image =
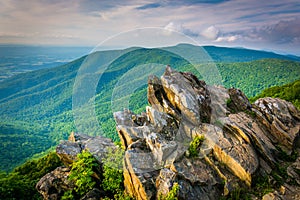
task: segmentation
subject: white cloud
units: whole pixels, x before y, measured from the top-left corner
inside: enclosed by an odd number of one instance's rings
[[[234,42],[235,41],[240,37],[236,35],[232,35],[230,36],[223,36],[216,38],[216,40],[214,41],[219,42]]]
[[[184,29],[181,23],[173,22],[169,22],[165,27],[164,25],[164,29],[163,34],[168,35],[172,35],[173,31],[183,33],[184,31]]]
[[[164,29],[168,30],[181,32],[183,29],[183,28],[182,24],[177,23],[173,22],[169,22],[164,28]]]
[[[220,32],[219,29],[218,30],[215,26],[211,26],[201,32],[201,35],[208,39],[214,40],[217,39],[218,36]]]

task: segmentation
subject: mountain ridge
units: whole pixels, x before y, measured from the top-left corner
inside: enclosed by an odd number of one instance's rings
[[[124,50],[99,52],[95,52],[88,56],[84,56],[63,66],[20,74],[6,80],[0,84],[0,113],[1,117],[0,126],[0,134],[2,138],[8,135],[20,134],[18,136],[25,139],[29,135],[42,133],[43,141],[53,141],[44,147],[49,147],[63,138],[66,138],[71,131],[76,131],[72,109],[72,98],[74,82],[81,65],[91,59],[95,64],[93,69],[96,73],[92,76],[101,76],[96,92],[95,106],[98,119],[104,132],[105,136],[117,139],[114,127],[114,122],[112,116],[111,104],[112,92],[117,82],[127,71],[143,64],[156,63],[163,65],[171,64],[176,69],[183,71],[190,71],[201,77],[201,75],[189,62],[180,56],[169,51],[170,49],[183,48],[178,51],[183,51],[189,47],[192,49],[199,49],[199,47],[186,45],[179,45],[179,47],[169,47],[157,49],[147,49],[135,48]],[[271,59],[266,59],[268,60],[243,62],[224,62],[217,63],[217,68],[222,76],[223,80],[227,83],[226,87],[242,87],[246,88],[250,91],[254,90],[259,91],[275,84],[280,84],[288,83],[300,78],[300,66],[299,62],[285,60]],[[139,101],[146,93],[145,87],[138,86],[139,90],[135,91],[130,98],[130,106],[136,109],[142,109],[148,103]],[[38,152],[34,148],[34,144],[39,145],[41,144],[33,139],[30,143],[30,150],[25,149],[24,152],[29,157]],[[2,149],[5,144],[8,149],[14,145],[18,147],[15,149],[22,149],[23,140],[19,139],[7,146],[8,141],[2,142]],[[122,54],[122,56],[115,60],[102,73],[101,63],[104,63],[111,58]],[[229,61],[231,55],[231,58],[236,57],[236,61],[242,58],[237,55],[231,54],[227,51],[225,58]],[[99,130],[95,129],[88,129],[90,134],[99,134]],[[17,158],[14,163],[18,164],[22,163],[24,159]],[[18,127],[7,132],[7,128],[11,125]],[[271,78],[278,77],[274,80],[265,78],[270,74],[274,74]],[[7,159],[8,155],[3,153],[1,160]],[[249,73],[252,77],[251,84],[244,81],[249,81]],[[90,116],[81,116],[88,121]],[[244,59],[254,59],[250,55]],[[218,58],[223,57],[224,53],[220,53]],[[258,76],[254,73],[259,73],[263,76]],[[223,51],[228,50],[224,47]],[[215,46],[210,49],[216,49]],[[263,73],[261,68],[265,69]],[[255,84],[262,84],[259,86]]]

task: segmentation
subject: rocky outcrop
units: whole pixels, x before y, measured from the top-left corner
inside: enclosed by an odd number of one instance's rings
[[[99,136],[94,137],[83,134],[80,134],[72,132],[69,137],[68,141],[61,141],[60,143],[56,148],[56,152],[65,166],[59,167],[53,171],[47,174],[37,183],[36,188],[42,195],[44,199],[55,200],[61,199],[61,198],[66,191],[74,189],[74,183],[68,179],[70,173],[70,169],[71,165],[76,159],[78,154],[85,150],[89,151],[92,155],[96,158],[100,165],[102,164],[102,160],[109,150],[110,149],[115,149],[116,147],[114,143],[110,139]],[[105,197],[104,192],[96,188],[95,188],[89,192],[81,198],[82,200],[89,199],[100,199],[100,197]],[[101,176],[101,171],[99,171],[99,175],[94,175],[97,177]]]
[[[115,148],[116,148],[115,144],[111,141],[113,140],[100,136],[93,137],[88,135],[82,134],[80,134],[72,132],[69,137],[69,141],[61,141],[60,143],[56,148],[56,152],[57,154],[65,165],[68,166],[76,159],[78,153],[80,153],[84,150],[86,150],[90,152],[98,161],[100,163],[102,162],[102,158],[105,156],[108,151],[108,149]]]
[[[299,127],[300,113],[291,103],[277,98],[273,99],[268,97],[269,98],[258,99],[255,103],[255,108],[254,110],[257,114],[258,119],[259,117],[259,122],[263,125],[264,129],[272,134],[266,134],[269,139],[270,139],[272,143],[278,144],[280,148],[281,148],[290,154],[292,152],[295,139],[299,134]]]
[[[193,74],[174,71],[168,66],[165,72],[161,78],[153,76],[149,77],[148,86],[148,100],[151,106],[146,108],[146,112],[139,115],[127,110],[114,113],[118,132],[123,145],[126,149],[124,163],[124,172],[126,192],[138,199],[155,199],[168,193],[175,182],[179,184],[180,188],[178,195],[179,199],[218,199],[223,195],[227,195],[237,188],[242,187],[251,188],[255,176],[268,176],[282,162],[278,155],[285,151],[289,156],[296,149],[295,142],[299,136],[300,124],[299,111],[290,103],[280,99],[265,98],[257,100],[252,106],[242,91],[233,88],[228,89],[218,86],[207,86],[204,81],[200,81]],[[198,136],[204,136],[205,140],[200,146],[198,156],[190,158],[188,149],[191,141]],[[297,162],[290,167],[291,178],[297,179]]]
[[[229,197],[233,193],[241,188],[251,191],[253,187],[260,187],[257,181],[263,178],[274,189],[269,193],[258,196],[264,199],[298,199],[300,190],[300,112],[289,102],[275,98],[262,98],[251,104],[245,95],[240,90],[233,88],[227,89],[221,86],[209,86],[190,73],[184,73],[173,70],[168,66],[162,77],[150,76],[148,82],[148,104],[144,113],[136,114],[127,109],[114,113],[118,134],[125,150],[123,166],[124,184],[126,193],[138,200],[158,199],[170,192],[173,186],[178,184],[179,190],[177,195],[178,199],[204,199],[211,200]],[[82,134],[72,133],[67,141],[63,141],[57,146],[56,151],[66,167],[60,167],[43,177],[36,186],[45,199],[59,199],[65,190],[72,189],[72,183],[68,181],[69,167],[82,150],[89,150],[100,163],[108,150],[116,148],[110,139],[99,136],[94,137]],[[82,199],[98,199],[105,196],[101,190],[95,188],[82,197]],[[196,155],[191,153],[191,141],[202,138],[201,142],[195,147]],[[251,195],[254,199],[258,199],[255,195]]]

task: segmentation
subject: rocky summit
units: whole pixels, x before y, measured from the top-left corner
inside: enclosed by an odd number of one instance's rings
[[[256,199],[300,199],[300,112],[289,102],[276,98],[261,98],[252,105],[242,91],[233,88],[227,89],[220,86],[210,86],[190,73],[177,72],[168,66],[161,77],[151,76],[148,81],[148,101],[150,105],[144,113],[136,114],[127,109],[114,113],[118,133],[125,151],[123,169],[125,192],[136,199],[158,199],[168,195],[174,186],[178,184],[177,199],[224,199],[237,196],[244,191],[249,191],[247,198]],[[50,197],[49,193],[54,175],[60,180],[55,182],[65,186],[66,182],[59,177],[66,177],[68,172],[67,168],[81,151],[85,148],[90,151],[100,162],[108,147],[115,147],[111,141],[99,136],[93,137],[77,134],[73,135],[70,140],[62,142],[57,148],[57,152],[66,166],[59,168],[48,174],[38,183],[37,188],[46,199]],[[264,187],[268,188],[268,190],[258,192],[252,191]]]

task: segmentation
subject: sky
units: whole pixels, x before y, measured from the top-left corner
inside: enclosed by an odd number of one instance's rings
[[[60,0],[0,0],[0,44],[58,45],[65,46],[96,46],[103,42],[129,31],[145,29],[152,27],[168,31],[174,31],[190,38],[201,45],[207,45],[239,47],[272,51],[285,54],[292,54],[300,56],[300,0],[189,0],[163,0],[159,1],[153,0],[70,0],[66,1]],[[120,47],[127,39],[118,40]],[[144,38],[151,37],[151,34],[144,34]],[[172,37],[167,33],[165,37]]]

